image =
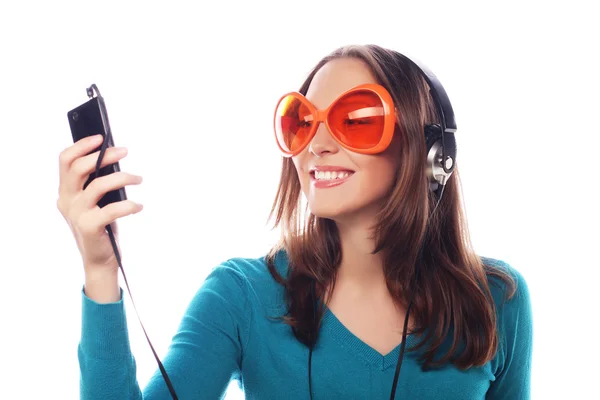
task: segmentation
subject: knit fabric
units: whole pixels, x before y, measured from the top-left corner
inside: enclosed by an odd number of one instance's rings
[[[222,398],[231,380],[237,379],[248,400],[287,399],[308,400],[308,349],[296,340],[290,327],[276,318],[286,314],[283,287],[275,282],[263,258],[233,258],[214,268],[190,302],[163,362],[180,400]],[[485,264],[506,270],[514,277],[518,287],[515,296],[506,302],[504,286],[497,278],[489,278],[498,318],[499,349],[494,359],[482,366],[462,371],[450,364],[440,369],[423,371],[418,363],[418,352],[405,353],[395,399],[443,399],[447,400],[504,399],[516,400],[529,399],[532,349],[532,321],[530,300],[527,284],[519,272],[504,262],[482,257]],[[78,351],[80,367],[80,392],[82,400],[170,400],[171,396],[158,369],[143,391],[137,383],[135,360],[130,349],[124,304],[121,291],[121,301],[108,304],[98,304],[82,293],[82,331]],[[349,331],[328,308],[325,312],[312,360],[313,399],[389,399],[400,345],[386,355],[380,354]],[[288,266],[284,252],[275,259],[278,271],[286,277]],[[407,349],[418,339],[408,334]]]

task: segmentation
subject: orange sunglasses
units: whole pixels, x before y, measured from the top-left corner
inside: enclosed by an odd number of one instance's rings
[[[351,151],[364,154],[375,154],[384,151],[390,144],[393,136],[396,119],[395,107],[391,96],[383,86],[376,84],[362,84],[343,93],[324,110],[319,110],[299,92],[292,92],[284,95],[279,101],[276,108],[274,120],[274,127],[276,139],[278,146],[285,157],[295,156],[304,150],[316,133],[320,123],[324,122],[334,139],[342,146]]]

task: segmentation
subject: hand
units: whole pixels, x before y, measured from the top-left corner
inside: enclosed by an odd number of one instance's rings
[[[138,213],[142,210],[142,205],[129,200],[111,203],[102,208],[98,207],[97,203],[106,193],[130,185],[136,185],[142,182],[142,177],[120,171],[94,179],[83,191],[83,187],[90,174],[95,171],[97,161],[100,151],[86,155],[102,143],[102,135],[80,139],[74,144],[61,152],[59,159],[60,180],[57,207],[67,222],[73,234],[82,257],[86,274],[107,273],[118,274],[118,264],[105,226],[111,224],[120,254],[121,250],[118,244],[116,220],[127,215]],[[116,163],[127,155],[126,148],[110,147],[106,151],[101,164],[101,168]]]

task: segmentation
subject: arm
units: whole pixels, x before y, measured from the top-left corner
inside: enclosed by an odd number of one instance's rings
[[[532,314],[529,290],[526,282],[520,273],[510,267],[509,271],[515,279],[517,286],[514,297],[504,303],[499,314],[500,336],[500,343],[497,358],[497,367],[495,372],[496,380],[492,382],[486,398],[493,400],[530,400],[530,387],[533,333],[532,326]]]
[[[247,287],[242,274],[233,265],[223,264],[213,270],[192,300],[185,313],[163,363],[180,399],[219,399],[225,391],[233,374],[239,373],[242,355],[242,349],[247,333],[249,316],[247,304]],[[83,311],[82,336],[79,347],[80,377],[80,398],[86,400],[117,398],[131,400],[170,400],[171,396],[159,370],[155,373],[142,394],[137,381],[135,361],[130,349],[124,307],[122,298],[116,303],[98,304],[83,294]]]

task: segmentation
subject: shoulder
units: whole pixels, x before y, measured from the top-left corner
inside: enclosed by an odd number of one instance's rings
[[[508,364],[507,360],[530,357],[533,337],[533,323],[531,303],[529,288],[526,279],[516,268],[504,261],[482,257],[482,261],[486,267],[489,285],[496,308],[498,338],[499,342],[499,350],[494,365],[498,367]],[[508,277],[512,281],[507,284],[503,277]]]
[[[253,286],[269,285],[275,281],[267,263],[267,254],[256,257],[241,257],[231,258],[223,262],[212,271],[212,274],[217,273],[222,273],[234,276],[239,282]],[[287,258],[284,252],[280,251],[273,258],[273,266],[276,272],[285,278],[287,275],[288,265]]]
[[[238,257],[227,259],[211,270],[203,285],[203,289],[212,288],[224,294],[231,291],[237,294],[244,294],[245,302],[258,303],[263,306],[269,308],[282,306],[284,299],[283,286],[276,281],[267,264],[267,254],[256,257]],[[284,278],[287,276],[288,266],[287,258],[283,252],[277,252],[273,260],[273,266],[276,272]]]
[[[530,300],[529,288],[526,280],[520,271],[507,262],[489,257],[481,257],[483,263],[486,267],[486,271],[489,287],[498,310],[526,311],[522,309],[529,306]]]

